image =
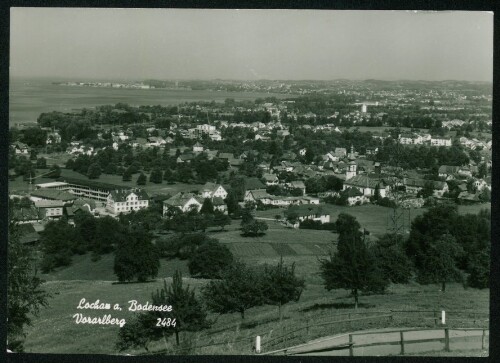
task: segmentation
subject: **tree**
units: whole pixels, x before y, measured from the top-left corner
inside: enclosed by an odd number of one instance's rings
[[[250,222],[243,224],[241,228],[243,236],[247,236],[256,237],[260,235],[265,234],[265,231],[267,231],[268,227],[267,223],[263,221],[255,220],[250,221]]]
[[[213,204],[211,199],[209,198],[205,198],[201,207],[200,212],[202,214],[213,214],[214,210]]]
[[[303,279],[299,278],[295,275],[295,266],[294,262],[291,266],[284,265],[282,256],[277,266],[266,266],[264,274],[264,290],[263,294],[266,299],[266,303],[279,306],[278,307],[280,323],[282,320],[282,306],[291,301],[298,301],[306,284]]]
[[[489,245],[488,247],[473,254],[469,260],[469,264],[468,269],[470,273],[467,280],[468,285],[472,287],[481,289],[485,288],[489,288],[490,261],[490,250]]]
[[[404,249],[404,241],[401,235],[395,234],[385,234],[378,240],[373,247],[373,253],[377,261],[379,267],[385,278],[393,283],[408,283],[412,275],[412,271],[411,262],[407,256]]]
[[[152,242],[152,237],[141,225],[130,229],[127,234],[126,232],[119,241],[115,252],[114,271],[120,282],[129,281],[136,279],[140,282],[144,282],[149,278],[154,278],[157,276],[160,264],[159,257],[159,253],[156,247]]]
[[[237,200],[236,194],[231,191],[229,191],[227,196],[225,200],[228,210],[228,214],[232,216],[239,216],[240,211],[240,207],[238,203],[238,198]]]
[[[461,271],[457,268],[457,260],[463,251],[459,244],[457,244],[455,238],[450,234],[444,234],[436,239],[429,241],[423,255],[423,260],[417,271],[417,282],[422,284],[441,283],[441,292],[445,292],[446,282],[461,282],[463,278]]]
[[[154,168],[151,172],[149,179],[149,181],[154,183],[158,184],[162,183],[163,177],[162,173],[160,169]]]
[[[45,169],[47,167],[46,160],[46,159],[42,157],[38,159],[37,158],[36,167],[38,169]]]
[[[167,287],[166,280],[164,280],[164,285],[162,289],[156,291],[152,296],[152,304],[157,306],[162,305],[172,305],[172,314],[161,312],[152,312],[155,318],[175,318],[175,325],[159,329],[163,333],[172,334],[172,330],[175,334],[176,340],[176,344],[180,345],[179,336],[180,331],[197,331],[210,327],[206,318],[207,314],[201,303],[196,297],[193,289],[188,286],[183,288],[182,275],[177,269],[173,276],[173,281],[171,285]]]
[[[37,156],[38,154],[36,150],[35,149],[31,149],[30,152],[30,160],[35,161],[33,160],[37,160]]]
[[[122,177],[122,181],[131,181],[132,179],[132,173],[130,168],[127,168],[124,172]]]
[[[59,178],[61,175],[61,169],[58,164],[53,164],[49,170],[50,174],[49,173],[48,177],[53,178]]]
[[[409,237],[406,243],[406,253],[411,259],[414,265],[417,270],[422,269],[423,262],[429,242],[434,240],[445,234],[453,234],[456,227],[455,221],[457,220],[458,214],[456,205],[444,204],[429,209],[423,214],[417,217],[412,221],[410,233]]]
[[[262,277],[257,271],[250,268],[241,262],[235,262],[230,267],[223,271],[221,279],[210,281],[202,290],[202,295],[206,304],[208,309],[216,313],[223,314],[238,312],[241,314],[241,318],[245,319],[245,311],[253,307],[259,306],[264,304],[264,299],[262,287]]]
[[[101,168],[99,164],[98,163],[94,163],[90,165],[87,171],[87,175],[89,179],[98,179],[101,174]]]
[[[213,225],[221,228],[221,231],[225,230],[225,226],[231,224],[231,218],[227,215],[220,211],[215,211],[214,214]]]
[[[205,278],[214,279],[221,278],[222,271],[233,263],[233,256],[229,249],[224,245],[216,241],[209,240],[198,247],[194,253],[189,259],[188,266],[191,276],[199,278]]]
[[[131,319],[128,319],[127,323],[119,330],[118,340],[116,346],[119,351],[122,351],[129,348],[143,348],[148,352],[148,346],[152,340],[156,338],[159,332],[155,329],[157,321],[155,317],[151,314],[145,313],[140,313]]]
[[[146,183],[146,179],[147,181],[145,174],[143,174],[142,171],[138,177],[137,181],[137,185],[145,185]]]
[[[68,224],[66,220],[62,219],[58,221],[50,221],[41,233],[40,243],[43,256],[41,263],[41,270],[45,273],[49,272],[58,267],[71,265],[72,260],[72,255],[75,253],[85,253],[85,244],[81,236],[74,227]]]
[[[8,230],[8,248],[7,273],[7,348],[13,351],[23,351],[22,340],[25,336],[23,327],[31,325],[31,316],[37,316],[40,308],[48,305],[47,299],[51,296],[41,288],[43,281],[37,276],[36,259],[33,249],[21,244],[20,239],[19,229],[12,217],[13,214],[11,210]]]
[[[350,289],[354,298],[356,309],[358,306],[359,296],[359,292],[369,291],[377,292],[384,291],[388,283],[384,276],[376,264],[376,260],[371,252],[368,248],[365,242],[364,236],[360,231],[360,226],[356,219],[349,214],[341,213],[336,222],[336,228],[339,235],[336,254],[330,253],[329,259],[320,259],[320,265],[321,275],[324,281],[324,286],[328,291],[341,288],[346,289]]]
[[[163,180],[169,183],[173,182],[174,180],[172,170],[169,168],[167,168],[164,172],[163,176]]]

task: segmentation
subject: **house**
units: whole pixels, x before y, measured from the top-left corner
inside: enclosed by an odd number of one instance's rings
[[[344,181],[343,190],[346,190],[350,188],[354,188],[360,191],[364,196],[368,197],[375,196],[376,190],[378,187],[380,197],[385,198],[388,193],[388,187],[383,180],[374,179],[364,175],[357,175],[353,177]]]
[[[194,155],[189,153],[185,153],[187,154],[181,154],[176,160],[177,163],[189,163],[194,159]]]
[[[358,204],[363,204],[369,202],[369,200],[359,189],[350,187],[346,189],[344,189],[341,193],[341,195],[347,197],[348,205],[351,206]]]
[[[227,206],[224,201],[223,198],[218,197],[214,197],[213,199],[212,197],[212,202],[214,209],[214,211],[219,211],[225,214],[227,214],[228,213]]]
[[[141,189],[135,188],[129,190],[125,189],[119,190],[114,190],[109,193],[107,198],[106,205],[106,210],[113,214],[127,213],[131,211],[135,211],[147,208],[149,204],[149,197],[147,193]]]
[[[218,158],[221,159],[230,161],[228,160],[233,159],[234,159],[234,155],[231,153],[221,153],[223,152],[219,153]]]
[[[30,148],[25,144],[21,142],[17,142],[13,143],[13,146],[16,154],[23,154],[25,155],[30,153]]]
[[[200,210],[203,203],[203,198],[192,193],[179,192],[170,198],[163,202],[163,217],[168,216],[168,213],[175,210],[179,210],[183,212],[186,212],[193,208],[194,208],[198,211]]]
[[[266,173],[264,173],[262,178],[263,178],[266,185],[269,186],[273,185],[277,185],[279,184],[279,180],[276,174]]]
[[[410,178],[404,178],[403,182],[407,193],[412,194],[418,194],[418,192],[428,185],[433,188],[433,195],[436,197],[442,197],[443,193],[448,192],[448,184],[445,182],[420,179]]]
[[[249,178],[245,178],[244,181],[245,185],[245,189],[246,191],[253,190],[258,190],[265,189],[266,186],[257,178],[256,177],[253,177]]]
[[[204,148],[202,144],[198,142],[196,142],[193,146],[193,152],[195,153],[199,153],[203,152]]]
[[[50,132],[52,133],[48,133],[47,136],[46,144],[57,144],[61,143],[62,138],[58,132]]]
[[[433,146],[445,146],[447,147],[452,145],[452,143],[451,138],[437,137],[432,137],[430,140],[430,145]]]
[[[39,200],[35,202],[35,207],[39,209],[40,216],[43,218],[53,219],[62,217],[63,214],[64,202],[56,200]]]
[[[202,198],[212,198],[216,197],[221,198],[224,200],[227,197],[228,193],[222,185],[214,183],[208,182],[202,187],[200,194]]]
[[[287,188],[290,189],[299,189],[301,190],[303,195],[307,194],[306,193],[306,187],[303,181],[301,180],[295,180],[297,181],[292,181],[288,183],[286,183]]]
[[[146,145],[153,147],[162,147],[166,145],[166,141],[161,137],[157,137],[151,136],[152,137],[148,137],[148,144]]]
[[[450,179],[454,178],[455,174],[457,174],[459,170],[459,167],[457,166],[441,165],[438,170],[438,173],[439,177],[443,177],[447,179],[447,180]]]
[[[36,223],[41,221],[42,217],[35,205],[31,205],[27,207],[19,207],[15,206],[13,209],[13,218],[16,222],[16,224]]]
[[[330,215],[328,211],[324,211],[320,206],[310,207],[312,206],[299,205],[290,206],[284,213],[284,214],[287,219],[293,219],[293,227],[298,228],[301,222],[308,220],[317,221],[321,222],[322,224],[330,222]]]
[[[256,203],[260,201],[264,204],[271,204],[271,199],[273,196],[267,193],[268,192],[264,189],[256,189],[252,190],[247,190],[245,193],[244,198],[244,202],[252,202]]]

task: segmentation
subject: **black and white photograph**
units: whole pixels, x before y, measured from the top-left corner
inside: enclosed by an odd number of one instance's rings
[[[417,356],[424,357],[490,357],[490,282],[493,115],[493,11],[234,9],[10,7],[8,117],[8,177],[7,356],[21,353],[150,356],[166,360],[174,356],[331,357]]]

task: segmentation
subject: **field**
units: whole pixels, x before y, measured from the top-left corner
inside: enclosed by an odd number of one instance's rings
[[[115,345],[119,328],[115,326],[99,326],[77,325],[72,317],[75,313],[82,312],[91,317],[103,316],[100,312],[76,310],[81,298],[92,302],[99,298],[102,302],[119,303],[124,311],[110,311],[112,317],[129,319],[136,313],[127,311],[128,301],[133,299],[143,303],[150,299],[151,293],[161,286],[161,279],[154,282],[142,284],[114,284],[110,281],[67,280],[46,282],[45,287],[52,295],[49,307],[42,309],[39,317],[34,319],[33,326],[27,329],[26,352],[49,353],[79,353],[116,354]],[[251,341],[257,335],[262,335],[264,345],[274,336],[307,323],[311,325],[334,319],[337,314],[357,313],[352,309],[352,299],[347,291],[339,290],[328,292],[318,283],[309,283],[299,302],[286,305],[284,319],[281,325],[277,319],[277,307],[265,306],[249,309],[243,322],[238,313],[219,316],[209,316],[217,321],[209,330],[198,333],[181,333],[181,339],[195,341],[200,345],[210,342],[226,344],[202,348],[199,354],[251,354]],[[393,285],[385,295],[361,296],[358,313],[366,313],[395,310],[438,310],[443,309],[450,311],[466,310],[472,313],[488,311],[489,290],[464,289],[461,285],[451,284],[445,293],[441,293],[436,285],[422,286],[410,284],[405,286]],[[396,317],[391,322],[381,321],[353,325],[352,329],[405,326],[421,326],[423,322],[410,317]],[[346,326],[342,327],[338,325],[311,329],[311,338],[333,335],[351,328]],[[166,347],[163,342],[153,343],[149,350],[173,349],[173,338],[169,338]],[[201,287],[205,281],[186,278],[183,282],[195,288]],[[139,349],[128,352],[134,354],[140,354],[145,352]],[[167,283],[171,283],[171,278],[167,278]]]
[[[390,213],[392,213],[392,209],[380,206],[369,204],[351,207],[328,204],[322,204],[322,208],[330,213],[330,221],[334,223],[340,213],[347,213],[354,216],[363,228],[370,232],[375,236],[379,236],[386,233],[389,222]],[[476,214],[482,209],[491,209],[490,203],[466,205],[459,205],[458,210],[460,214],[465,214],[469,213]],[[263,211],[259,211],[255,214],[259,217],[264,218],[274,219],[275,215],[282,215],[283,209],[276,208]],[[411,209],[409,217],[411,221],[416,217],[425,213],[426,208],[419,208],[417,209]],[[313,232],[329,233],[325,231],[311,231],[307,230],[306,234]],[[301,233],[300,232],[296,230],[292,233]],[[274,222],[268,221],[271,226]]]

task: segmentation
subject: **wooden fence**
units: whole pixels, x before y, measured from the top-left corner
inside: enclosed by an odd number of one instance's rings
[[[360,332],[341,335],[335,338],[348,336],[348,343],[313,349],[304,350],[308,344],[303,344],[299,346],[282,349],[272,352],[268,352],[269,355],[279,354],[290,355],[297,355],[344,350],[349,351],[348,356],[354,356],[354,350],[360,348],[383,346],[400,345],[400,355],[405,355],[405,345],[421,343],[440,342],[444,344],[444,351],[450,352],[450,341],[454,339],[470,338],[470,336],[459,336],[454,338],[450,338],[450,331],[476,331],[481,332],[481,345],[476,348],[483,350],[490,344],[486,341],[487,334],[489,337],[489,329],[483,328],[443,328],[439,329],[433,328],[424,329],[418,328],[413,329],[406,329],[388,330],[368,332]],[[393,334],[399,332],[399,339],[367,343],[356,343],[354,338],[358,336],[377,335]],[[442,330],[444,333],[444,337],[437,337],[421,339],[405,339],[405,333],[412,332],[435,332]],[[424,349],[420,352],[428,352],[429,350]],[[294,352],[293,349],[301,349],[298,351]]]

